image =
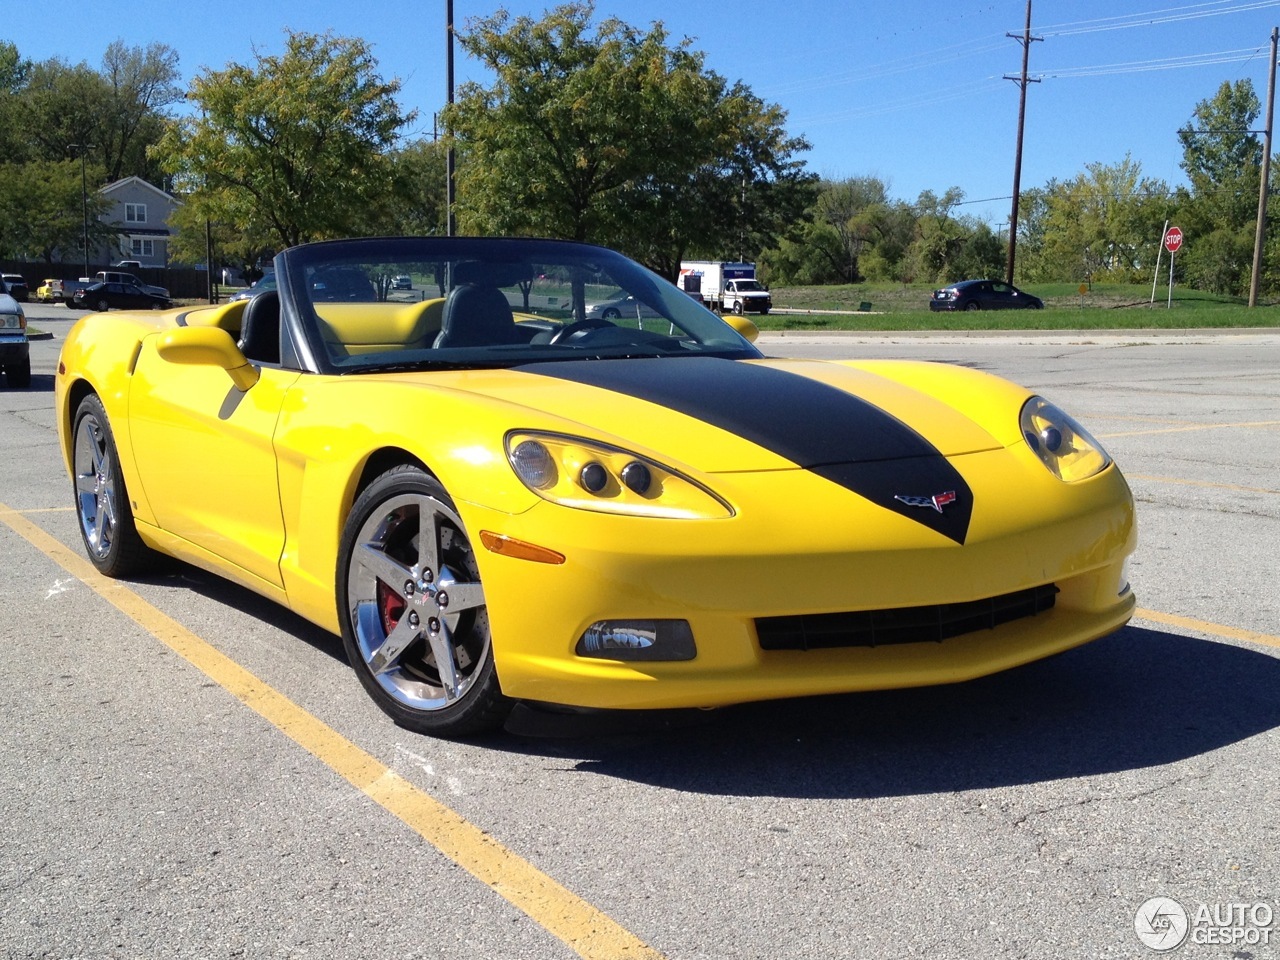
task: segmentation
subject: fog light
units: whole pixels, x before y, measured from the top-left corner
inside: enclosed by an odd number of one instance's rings
[[[595,622],[586,630],[576,645],[576,652],[579,656],[631,661],[685,661],[695,659],[696,649],[691,629],[686,620],[615,620]]]

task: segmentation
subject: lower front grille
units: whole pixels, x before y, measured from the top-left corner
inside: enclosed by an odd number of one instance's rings
[[[1049,584],[1000,596],[961,603],[836,613],[757,618],[755,622],[760,645],[764,650],[807,650],[852,647],[873,647],[886,645],[942,641],[1038,614],[1053,608],[1059,589]]]

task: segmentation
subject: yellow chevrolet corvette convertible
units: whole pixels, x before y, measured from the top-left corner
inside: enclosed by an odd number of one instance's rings
[[[768,359],[752,343],[756,328],[739,318],[728,324],[661,278],[612,251],[576,243],[520,239],[405,238],[338,241],[297,246],[275,257],[276,289],[221,306],[86,316],[69,334],[58,365],[56,397],[61,444],[87,554],[104,575],[129,576],[163,553],[243,584],[341,636],[355,672],[370,695],[401,726],[454,737],[501,726],[514,699],[596,708],[682,707],[960,681],[1027,663],[1116,631],[1135,608],[1124,569],[1137,540],[1132,497],[1118,468],[1082,426],[1048,401],[984,372],[943,364],[889,361],[828,362]],[[589,303],[634,302],[636,309],[610,319],[588,316]]]

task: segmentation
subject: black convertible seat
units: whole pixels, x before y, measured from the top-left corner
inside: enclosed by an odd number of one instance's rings
[[[239,346],[247,359],[277,365],[280,361],[280,308],[278,292],[273,290],[261,293],[251,298],[247,303],[242,317]]]
[[[504,294],[495,287],[466,284],[453,288],[444,305],[440,332],[435,341],[435,348],[494,345],[527,342],[528,337],[522,337],[516,327],[512,310]]]

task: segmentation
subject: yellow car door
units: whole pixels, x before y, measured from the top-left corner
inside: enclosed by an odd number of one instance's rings
[[[284,536],[273,435],[286,392],[300,374],[265,365],[255,385],[242,392],[220,366],[170,363],[158,355],[154,338],[143,345],[132,381],[129,406],[133,452],[144,492],[160,528],[241,569],[252,577],[282,587],[279,565]]]

